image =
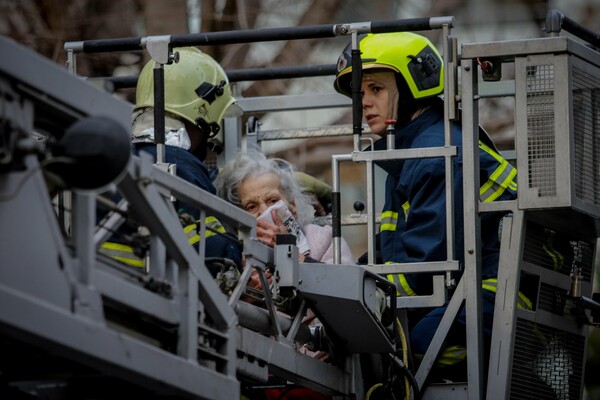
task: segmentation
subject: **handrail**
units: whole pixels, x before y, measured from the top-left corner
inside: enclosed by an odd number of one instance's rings
[[[238,69],[226,70],[225,72],[230,82],[252,81],[282,79],[299,78],[323,76],[331,76],[335,75],[337,70],[335,64],[320,64],[322,65],[300,66],[294,66],[259,68]],[[116,90],[128,88],[135,88],[137,84],[138,76],[132,75],[128,76],[93,77],[88,79],[98,80],[102,80],[111,85],[111,90]]]
[[[441,17],[406,19],[389,21],[377,21],[341,24],[329,24],[305,26],[239,30],[188,34],[169,35],[169,42],[172,47],[214,45],[220,45],[258,42],[305,39],[314,39],[349,35],[353,32],[362,33],[382,33],[400,31],[418,31],[438,29],[445,25],[452,26],[454,18],[453,16]],[[144,50],[149,37],[131,37],[129,38],[117,38],[68,42],[64,43],[64,50],[76,53],[93,53]]]
[[[595,47],[600,49],[600,34],[589,29],[569,18],[559,11],[553,9],[548,12],[546,16],[544,31],[552,36],[556,36],[560,33],[561,29],[566,31],[586,41]]]

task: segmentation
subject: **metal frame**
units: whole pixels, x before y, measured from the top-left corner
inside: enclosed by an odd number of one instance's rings
[[[159,394],[190,398],[231,399],[240,397],[238,375],[266,381],[270,372],[321,391],[344,396],[365,394],[355,378],[361,374],[358,359],[350,354],[340,367],[321,362],[298,352],[296,345],[310,339],[304,327],[300,326],[301,311],[291,320],[281,320],[271,300],[265,309],[238,302],[251,268],[247,269],[234,295],[228,301],[205,268],[203,240],[198,253],[190,246],[169,200],[173,196],[201,209],[201,221],[209,214],[238,230],[248,264],[261,270],[276,259],[278,267],[283,268],[285,257],[255,241],[255,220],[248,214],[153,165],[149,157],[133,157],[117,187],[131,209],[145,211],[135,215],[149,229],[153,248],[148,273],[131,270],[95,252],[110,230],[122,223],[121,214],[126,207],[125,202],[118,205],[114,214],[106,219],[111,225],[96,229],[95,193],[73,193],[71,236],[64,235],[56,218],[36,154],[22,155],[10,147],[6,154],[22,157],[23,170],[4,170],[0,176],[2,183],[2,210],[10,216],[0,228],[2,254],[7,255],[1,269],[0,294],[3,300],[0,310],[0,334],[25,345],[49,349],[65,349],[64,356],[78,365],[92,367],[108,377],[125,379]],[[339,276],[351,274],[344,280],[359,284],[358,291],[345,299],[348,310],[362,309],[364,332],[378,332],[387,352],[393,349],[393,339],[373,314],[374,286],[365,282],[374,282],[390,291],[391,284],[355,265],[335,274],[336,266],[319,265],[321,270]],[[1,84],[6,76],[17,83],[18,92],[3,95],[2,101],[11,101],[22,122],[21,130],[6,132],[18,139],[36,126],[35,118],[55,105],[52,98],[37,103],[35,108],[28,106],[37,83],[28,81],[29,75],[15,77],[12,66],[2,70]],[[121,102],[59,69],[56,77],[66,85],[82,85],[85,96],[106,98],[107,108],[118,108]],[[174,334],[175,348],[166,351],[161,340],[136,322],[137,317],[154,321],[152,325],[167,325]],[[307,277],[300,275],[299,290],[318,296],[326,291],[325,282],[310,282]],[[78,102],[57,93],[57,101],[70,104],[69,114],[78,119],[94,113],[95,109],[77,108]],[[114,319],[111,311],[115,306],[136,316],[131,322]],[[18,222],[24,215],[44,222],[39,230]],[[267,313],[263,328],[255,326],[253,316]],[[354,341],[354,351],[361,351],[359,346],[370,342],[360,337]],[[26,61],[44,71],[38,55]],[[56,136],[70,125],[56,126]],[[116,115],[130,115],[130,106]],[[345,323],[331,317],[333,326]],[[38,244],[36,251],[30,251],[29,243]],[[199,230],[202,237],[206,229],[202,222]],[[361,272],[364,280],[355,279]]]
[[[428,307],[445,303],[450,272],[459,269],[453,253],[453,220],[448,217],[448,260],[436,263],[380,265],[373,264],[375,222],[374,197],[368,199],[369,271],[359,266],[297,264],[294,245],[278,245],[274,251],[255,241],[254,218],[156,167],[146,158],[133,157],[118,188],[132,208],[144,209],[140,221],[151,230],[153,250],[149,274],[131,271],[95,253],[109,230],[95,230],[95,195],[77,192],[73,198],[72,240],[61,231],[35,154],[20,155],[25,169],[4,171],[0,176],[0,204],[7,219],[0,227],[0,250],[7,256],[0,269],[0,335],[35,346],[63,352],[66,358],[90,366],[110,376],[125,377],[160,394],[192,398],[239,399],[238,375],[251,380],[267,381],[269,373],[335,396],[364,398],[357,353],[393,351],[393,338],[374,316],[374,287],[393,293],[394,287],[377,274],[445,271],[447,275],[435,280],[433,297],[404,299],[386,298],[392,308]],[[425,383],[454,319],[464,302],[467,312],[468,384],[429,388],[424,397],[432,399],[455,393],[456,398],[484,398],[485,382],[481,333],[480,212],[511,210],[513,219],[505,219],[498,279],[504,298],[497,300],[490,366],[498,366],[487,378],[487,398],[508,398],[515,331],[520,319],[550,324],[557,318],[541,311],[534,316],[517,310],[516,302],[525,224],[533,216],[522,201],[481,204],[478,197],[478,99],[487,94],[510,95],[513,82],[479,88],[477,57],[520,63],[515,57],[545,57],[548,53],[572,55],[598,61],[598,53],[562,37],[512,42],[464,45],[461,60],[465,215],[465,270],[440,325],[415,377],[420,387]],[[450,121],[456,118],[456,42],[450,35],[451,17],[427,19],[289,28],[65,43],[71,72],[76,70],[75,53],[147,49],[161,64],[168,62],[172,46],[233,43],[346,35],[368,32],[443,29],[446,64],[445,110],[446,146],[439,148],[362,152],[355,120],[353,153],[333,156],[334,196],[339,196],[339,163],[349,161],[366,163],[368,194],[373,193],[373,161],[425,157],[445,157],[447,215],[453,215],[452,160],[457,151],[450,141]],[[52,127],[52,134],[59,135],[69,122],[98,113],[99,100],[104,112],[128,126],[131,108],[1,37],[0,46],[9,61],[0,65],[0,90],[7,76],[23,104],[10,103],[19,114],[18,126],[25,132],[58,112],[64,119]],[[190,247],[168,199],[173,195],[202,209],[202,217],[210,214],[238,229],[248,264],[231,298],[225,298],[204,266],[205,243],[197,253]],[[328,365],[299,353],[295,346],[310,340],[310,332],[299,322],[307,305],[303,303],[289,319],[278,315],[273,299],[278,287],[268,291],[265,270],[271,264],[282,273],[284,288],[298,290],[318,306],[326,324],[339,334],[352,329],[347,318],[335,314],[341,309],[359,315],[363,332],[350,332],[343,365]],[[243,111],[250,112],[349,106],[348,100],[336,94],[320,96],[318,102],[308,96],[238,99]],[[168,351],[156,344],[156,338],[110,319],[110,307],[115,304],[176,328],[176,348]],[[252,269],[257,269],[263,283],[264,308],[240,301]],[[240,120],[225,120],[228,159],[239,149],[241,131]],[[549,204],[548,208],[571,206],[576,214],[586,209],[571,198],[567,203]],[[44,222],[37,230],[22,225],[21,216]],[[563,329],[586,337],[586,329],[572,324]],[[122,223],[118,210],[108,221],[111,229]],[[334,277],[344,284],[334,289],[326,283]],[[515,83],[516,97],[524,89],[519,76]],[[566,131],[571,131],[567,115],[559,116]],[[339,264],[339,236],[335,236],[336,260]],[[583,295],[591,294],[591,284],[582,284]],[[556,273],[548,278],[567,286]],[[333,296],[338,303],[327,304],[323,299]],[[34,253],[24,242],[39,245]],[[333,223],[339,232],[339,213]],[[156,281],[168,290],[156,290]],[[566,63],[561,71],[570,77]],[[201,223],[201,236],[207,228]],[[518,110],[517,121],[524,119]]]
[[[516,395],[512,386],[512,371],[515,366],[515,345],[518,340],[516,333],[523,321],[529,321],[587,338],[587,328],[576,324],[573,317],[559,317],[543,310],[525,311],[517,308],[517,296],[521,271],[526,271],[540,277],[540,284],[547,283],[563,288],[567,294],[571,289],[571,278],[523,262],[528,221],[542,220],[547,226],[556,227],[594,242],[599,234],[595,226],[593,208],[574,199],[572,193],[574,181],[570,167],[574,149],[572,135],[564,135],[563,132],[572,132],[569,81],[572,77],[566,63],[584,59],[589,63],[598,63],[599,54],[565,37],[553,37],[505,42],[478,44],[464,44],[462,50],[462,97],[464,168],[471,173],[478,170],[477,134],[479,93],[484,91],[478,78],[478,60],[491,60],[496,64],[514,63],[516,72],[515,87],[516,106],[515,119],[516,132],[515,147],[524,151],[517,153],[517,164],[519,171],[519,199],[512,202],[480,203],[476,192],[465,183],[465,209],[469,212],[470,218],[465,218],[465,276],[469,277],[470,287],[476,292],[481,286],[481,278],[478,273],[480,262],[477,252],[480,233],[478,223],[480,213],[505,210],[513,215],[504,219],[502,233],[497,292],[495,310],[488,374],[487,378],[478,374],[483,362],[476,354],[469,352],[469,379],[475,373],[481,381],[487,379],[486,399],[506,399]],[[563,194],[549,199],[541,199],[528,187],[529,167],[527,158],[528,140],[527,114],[524,105],[525,95],[528,91],[525,79],[526,65],[537,65],[547,63],[554,65],[555,90],[562,95],[555,98],[554,130],[561,133],[561,143],[555,143],[561,154],[557,154],[556,164],[563,166],[556,173],[558,190]],[[467,325],[467,349],[482,345],[478,339],[479,326],[474,318]],[[468,316],[479,306],[472,292],[465,296]],[[469,381],[469,394],[483,399],[483,392],[471,390]],[[586,282],[583,296],[591,295],[591,288]],[[564,222],[579,220],[577,232],[573,231],[573,223]],[[584,232],[580,229],[584,226],[589,226]],[[531,299],[536,306],[537,299]]]

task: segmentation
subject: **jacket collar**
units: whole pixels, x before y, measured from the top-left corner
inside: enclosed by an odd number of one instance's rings
[[[433,107],[427,110],[404,126],[395,129],[393,133],[395,140],[395,149],[407,149],[412,148],[413,143],[418,136],[425,130],[432,125],[436,124],[443,116]],[[383,169],[390,175],[398,176],[402,169],[405,160],[388,160],[384,161],[377,161],[376,164]],[[382,137],[374,143],[374,150],[385,150],[387,147],[387,141],[386,137]],[[371,150],[369,146],[365,151]]]

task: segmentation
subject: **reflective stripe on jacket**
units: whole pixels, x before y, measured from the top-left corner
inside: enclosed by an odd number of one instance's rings
[[[517,300],[517,308],[527,310],[529,311],[533,309],[533,305],[532,301],[528,298],[521,292],[519,290]],[[482,288],[491,292],[496,293],[497,287],[497,279],[493,278],[490,278],[482,281]]]
[[[144,260],[136,255],[132,246],[125,244],[110,242],[104,242],[99,251],[104,254],[130,266],[141,268],[145,268],[145,264]],[[205,236],[207,240],[212,237],[219,234],[225,234],[226,230],[217,218],[210,216],[204,219],[206,224]],[[187,237],[190,244],[195,245],[200,242],[200,234],[199,236],[200,226],[198,221],[184,227],[183,230]]]

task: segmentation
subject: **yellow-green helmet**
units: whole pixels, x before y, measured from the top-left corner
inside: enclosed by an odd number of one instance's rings
[[[198,126],[211,137],[215,136],[221,129],[221,122],[225,113],[235,102],[226,73],[218,63],[210,56],[193,47],[184,47],[173,50],[179,52],[179,61],[164,66],[165,111],[180,117]],[[153,77],[154,61],[150,60],[144,67],[139,76],[137,85],[135,110],[154,106]]]
[[[442,58],[435,47],[426,37],[408,32],[396,32],[392,33],[368,34],[359,42],[363,70],[379,68],[389,69],[403,76],[414,99],[420,99],[435,96],[442,93],[444,87]],[[343,53],[339,56],[337,67],[337,73],[334,85],[335,90],[347,96],[351,97],[351,72],[352,68],[351,55],[351,47],[347,46]]]

